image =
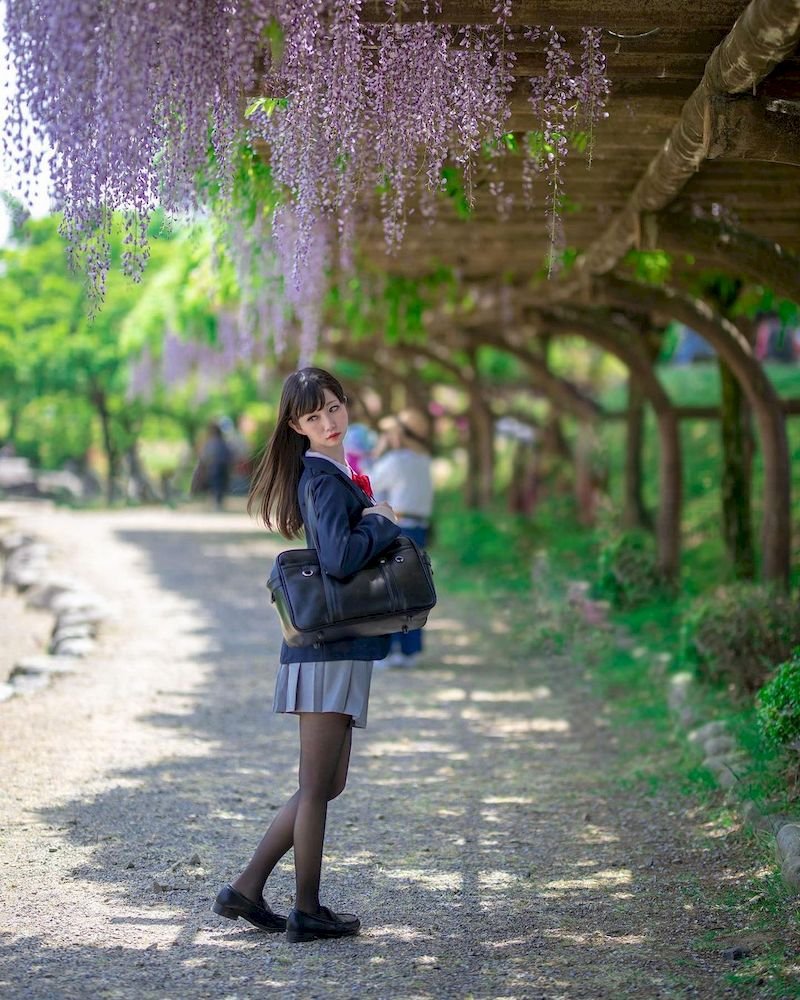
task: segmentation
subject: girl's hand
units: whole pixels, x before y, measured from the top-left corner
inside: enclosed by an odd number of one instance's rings
[[[390,504],[382,502],[374,506],[365,508],[362,512],[362,517],[372,514],[377,514],[385,517],[389,519],[394,523],[397,523],[397,518]]]

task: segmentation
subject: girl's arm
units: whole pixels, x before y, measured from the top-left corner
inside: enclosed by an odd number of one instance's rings
[[[320,564],[325,572],[336,578],[346,578],[361,569],[384,550],[401,532],[401,528],[387,518],[377,514],[362,518],[351,529],[346,502],[343,497],[344,484],[339,484],[334,476],[326,475],[320,477],[313,487],[310,498],[317,518],[317,529]]]

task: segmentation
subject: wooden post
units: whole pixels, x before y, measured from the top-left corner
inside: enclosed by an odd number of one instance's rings
[[[721,433],[723,464],[720,488],[721,496],[723,534],[727,553],[737,579],[752,579],[755,574],[755,558],[752,519],[750,466],[746,438],[746,405],[742,388],[724,361],[719,360],[721,387]]]
[[[670,315],[694,329],[709,341],[730,368],[743,390],[752,409],[759,433],[764,469],[762,549],[762,577],[788,587],[791,546],[791,487],[789,455],[784,413],[777,393],[754,354],[746,338],[736,326],[713,310],[708,303],[682,295],[671,288],[650,286],[610,276],[595,287],[595,299],[640,310],[648,313],[654,310]]]
[[[636,379],[629,374],[628,379],[628,407],[626,415],[626,440],[624,474],[623,523],[627,528],[652,528],[652,518],[645,507],[642,490],[643,471],[642,467],[645,412],[645,397]]]

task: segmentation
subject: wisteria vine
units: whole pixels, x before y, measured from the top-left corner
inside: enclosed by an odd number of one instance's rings
[[[55,200],[63,209],[63,230],[72,257],[86,269],[91,294],[100,301],[110,257],[109,233],[113,211],[126,213],[124,270],[137,279],[147,259],[147,223],[156,206],[175,214],[204,205],[210,182],[225,197],[234,192],[236,163],[243,145],[265,152],[280,199],[270,218],[248,220],[231,211],[232,240],[250,270],[255,245],[264,261],[272,246],[274,278],[301,324],[303,354],[313,349],[326,276],[337,246],[339,267],[352,265],[354,237],[365,216],[379,211],[388,251],[399,248],[413,210],[432,216],[448,165],[460,170],[466,197],[471,204],[477,168],[506,151],[516,57],[513,41],[518,31],[545,50],[545,72],[531,81],[530,100],[542,126],[521,144],[524,199],[530,203],[534,176],[541,171],[550,185],[546,205],[553,247],[557,245],[565,159],[571,130],[591,130],[603,115],[609,89],[598,29],[584,28],[581,58],[576,64],[555,28],[511,28],[513,0],[496,0],[492,25],[455,27],[426,20],[441,11],[440,1],[425,2],[422,22],[404,23],[401,3],[386,0],[386,23],[366,23],[361,0],[176,0],[166,4],[143,0],[7,0],[5,34],[19,82],[4,131],[4,146],[22,173],[35,169],[29,131],[53,150],[52,173]],[[514,203],[499,177],[490,181],[501,219],[508,218]]]

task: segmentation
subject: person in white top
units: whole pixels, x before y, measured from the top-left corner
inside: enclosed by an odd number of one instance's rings
[[[403,534],[424,546],[427,541],[433,506],[433,489],[429,441],[430,429],[427,417],[417,409],[406,409],[379,422],[382,435],[376,450],[376,458],[369,470],[370,478],[376,502],[388,502],[394,511]],[[416,665],[422,650],[422,634],[420,629],[405,634],[399,633],[393,636],[389,654],[384,660],[375,661],[374,667],[410,667]]]

